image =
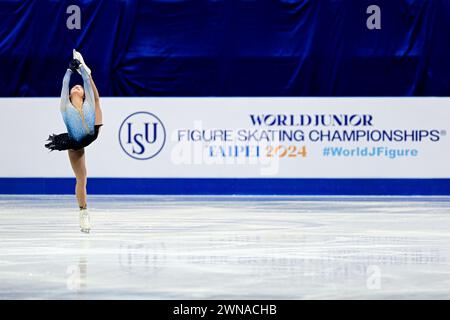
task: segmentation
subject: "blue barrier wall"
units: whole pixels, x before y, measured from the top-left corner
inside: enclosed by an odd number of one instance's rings
[[[149,178],[88,178],[88,193],[104,195],[144,195],[148,194],[157,195],[298,195],[356,196],[450,196],[450,179],[263,179],[215,179],[207,178],[201,179]],[[0,178],[0,194],[74,194],[75,178]]]
[[[59,1],[43,0],[0,0],[0,97],[58,96],[62,76],[70,58],[72,47],[79,48],[92,68],[102,96],[371,96],[450,95],[450,1],[443,0],[176,0],[139,1],[135,0]],[[382,30],[368,30],[366,26],[366,8],[373,3],[380,6],[382,14]],[[81,30],[70,30],[66,27],[67,7],[73,3],[81,7]]]

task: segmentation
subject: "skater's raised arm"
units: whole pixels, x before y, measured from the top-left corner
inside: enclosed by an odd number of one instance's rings
[[[73,72],[69,69],[68,68],[64,76],[62,84],[61,97],[60,107],[61,111],[65,111],[69,100],[69,84],[72,73]]]

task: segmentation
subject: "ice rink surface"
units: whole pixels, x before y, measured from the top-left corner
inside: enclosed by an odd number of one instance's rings
[[[271,197],[184,197],[162,196],[130,197],[91,196],[89,204],[93,229],[90,234],[82,234],[78,227],[78,213],[74,196],[0,196],[0,299],[368,299],[450,299],[450,198],[325,198]]]

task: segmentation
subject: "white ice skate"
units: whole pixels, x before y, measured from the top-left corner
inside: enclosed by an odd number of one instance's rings
[[[90,232],[91,227],[89,214],[87,209],[80,209],[79,215],[79,219],[80,227],[81,232],[88,233]]]
[[[82,57],[81,53],[77,52],[74,48],[73,51],[73,59],[75,59],[79,60],[82,65],[84,65],[84,67],[86,71],[89,76],[91,75],[91,70],[86,64],[83,57]],[[81,71],[79,69],[77,70],[80,74],[81,76]]]

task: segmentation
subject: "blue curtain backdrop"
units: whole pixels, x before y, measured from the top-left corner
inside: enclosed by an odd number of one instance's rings
[[[450,96],[450,0],[156,0],[152,1],[136,0],[61,1],[49,0],[0,0],[0,97],[59,96],[62,78],[74,47],[81,51],[90,65],[102,96],[419,96],[423,95]],[[366,28],[366,9],[372,3],[382,8],[382,30],[371,31]],[[82,11],[82,30],[67,30],[67,7],[73,4],[79,5]]]

